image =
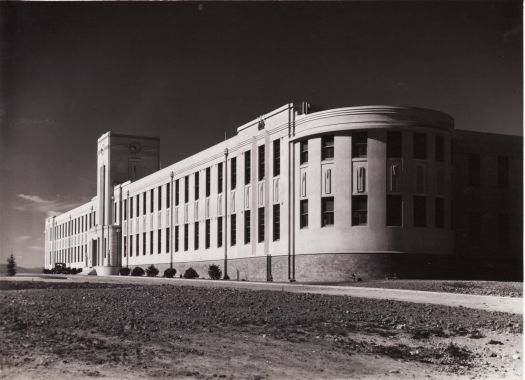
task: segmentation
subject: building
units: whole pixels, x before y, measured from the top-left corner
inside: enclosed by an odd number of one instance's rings
[[[235,136],[159,171],[159,139],[107,133],[99,137],[97,153],[97,194],[90,202],[61,215],[46,219],[45,267],[51,268],[57,262],[65,262],[70,267],[95,269],[97,274],[116,274],[121,267],[146,267],[153,264],[162,271],[172,265],[179,274],[191,266],[206,277],[209,264],[217,264],[232,280],[317,281],[340,281],[356,277],[371,278],[392,275],[417,277],[466,275],[470,268],[481,268],[481,262],[493,276],[497,265],[502,277],[521,274],[522,238],[522,140],[518,137],[454,130],[454,119],[443,113],[426,109],[390,106],[360,106],[309,112],[307,103],[301,105],[287,104],[239,127]]]

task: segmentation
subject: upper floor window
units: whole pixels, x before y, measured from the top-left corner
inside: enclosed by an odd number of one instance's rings
[[[142,195],[143,201],[143,215],[146,215],[147,199],[146,201],[147,193],[148,192],[144,192]]]
[[[185,176],[184,181],[185,179],[184,192],[184,201],[186,204],[189,200],[189,176]]]
[[[236,189],[237,168],[236,167],[237,160],[234,156],[231,160],[230,164],[231,170],[230,186],[232,190]]]
[[[324,160],[333,160],[334,156],[334,136],[323,136],[321,140],[321,159]]]
[[[258,169],[258,179],[259,181],[264,179],[265,173],[265,147],[266,146],[262,145],[258,147],[258,164],[259,162]]]
[[[355,132],[353,133],[352,134],[352,157],[355,158],[363,158],[367,157],[367,132]]]
[[[210,196],[211,188],[211,170],[209,166],[207,169],[206,167],[206,175],[205,173],[206,179],[206,190],[205,188],[206,193],[206,197],[208,197]]]
[[[509,157],[505,156],[498,156],[498,187],[501,188],[508,188],[509,186]]]
[[[304,164],[308,163],[308,140],[305,140],[300,142],[300,164]]]
[[[413,148],[413,154],[415,159],[426,159],[427,157],[426,135],[427,134],[421,133],[414,133]]]
[[[170,187],[170,183],[167,183],[166,186],[166,208],[168,208],[170,207],[171,199]],[[161,206],[161,205],[159,202],[159,211]]]
[[[178,206],[179,204],[179,180],[178,178],[175,182],[175,205]]]
[[[223,181],[223,163],[219,163],[218,166],[218,194],[222,193]]]
[[[436,136],[435,139],[435,160],[439,162],[443,162],[445,154],[444,149],[444,137],[442,136]]]
[[[152,213],[154,208],[154,191],[152,188],[150,191],[150,213]],[[159,205],[159,209],[160,211],[160,207]]]
[[[480,186],[480,155],[478,154],[469,154],[468,159],[468,184],[469,186],[478,187]]]
[[[308,199],[304,199],[300,201],[300,228],[307,228],[308,226]]]
[[[387,132],[387,157],[390,158],[401,158],[402,156],[402,133],[397,131],[389,131],[391,132]]]
[[[244,183],[245,185],[250,184],[251,180],[251,151],[246,151],[244,154]]]
[[[194,199],[197,200],[199,199],[200,186],[199,181],[199,171],[197,171],[194,175]]]
[[[280,139],[276,139],[273,143],[273,176],[277,176],[280,175]]]

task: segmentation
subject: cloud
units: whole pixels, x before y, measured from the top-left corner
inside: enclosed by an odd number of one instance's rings
[[[15,240],[18,241],[25,241],[30,239],[30,236],[28,235],[23,235],[16,237]]]
[[[27,211],[35,211],[45,213],[48,217],[62,214],[64,212],[75,208],[87,202],[87,199],[83,199],[79,202],[75,202],[68,200],[62,200],[59,198],[52,200],[48,200],[36,195],[29,195],[20,193],[22,194],[17,194],[17,197],[25,201],[24,203],[14,205],[13,208],[18,211],[22,212]]]
[[[27,246],[27,248],[33,250],[38,251],[42,251],[45,249],[41,246],[30,245],[32,246]]]

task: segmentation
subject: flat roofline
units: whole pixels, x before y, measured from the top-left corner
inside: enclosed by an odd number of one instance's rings
[[[117,133],[109,131],[99,137],[98,140],[99,141],[107,137],[118,137],[131,138],[147,140],[151,140],[160,141],[160,137],[145,136],[137,135],[133,135],[118,133]]]

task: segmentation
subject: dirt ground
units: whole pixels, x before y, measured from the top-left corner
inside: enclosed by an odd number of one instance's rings
[[[415,290],[440,292],[457,293],[479,295],[489,295],[509,297],[523,297],[523,282],[480,281],[452,280],[417,280],[391,279],[389,280],[372,280],[356,282],[334,283],[322,283],[322,285],[344,285],[362,287]]]
[[[44,379],[104,377],[110,379],[164,378],[233,379],[299,378],[303,379],[336,378],[378,379],[415,378],[517,379],[522,377],[522,316],[467,308],[315,294],[300,294],[277,291],[258,291],[223,288],[200,288],[187,286],[80,283],[24,282],[0,281],[0,378],[13,379],[40,378]]]

